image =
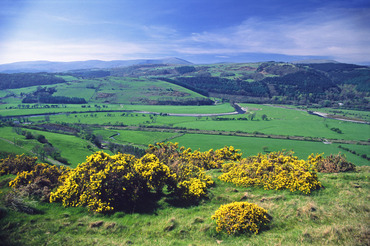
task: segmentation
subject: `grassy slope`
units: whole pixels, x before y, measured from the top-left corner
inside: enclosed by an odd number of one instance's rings
[[[74,136],[48,132],[25,129],[25,130],[29,131],[34,135],[40,134],[45,136],[48,141],[55,147],[61,151],[61,155],[69,160],[71,167],[75,167],[79,163],[84,161],[88,155],[93,153],[87,149],[87,145],[93,145],[87,141]],[[2,138],[10,140],[10,141],[19,140],[22,142],[22,147],[24,151],[30,152],[32,148],[36,145],[41,145],[36,139],[26,140],[24,136],[18,135],[9,127],[2,127],[0,130],[0,134]],[[0,151],[8,151],[9,148],[16,148],[8,145],[10,145],[8,142],[5,146],[1,146]],[[93,149],[96,151],[99,149],[95,148]],[[18,152],[19,154],[19,148],[17,148]]]
[[[57,91],[53,96],[82,97],[91,103],[102,103],[107,101],[111,103],[140,104],[141,99],[158,100],[175,100],[179,98],[186,99],[204,96],[182,87],[166,82],[152,79],[142,78],[126,78],[110,77],[94,79],[80,79],[68,77],[69,82],[59,84],[42,86],[45,87],[54,87]],[[36,90],[37,86],[28,87],[8,90],[18,96],[22,93],[30,93]],[[18,98],[16,103],[21,103]],[[9,102],[10,98],[6,100]]]
[[[30,215],[9,210],[5,218],[0,219],[0,238],[4,245],[115,245],[216,245],[274,245],[342,245],[365,245],[369,243],[368,233],[370,204],[366,201],[369,190],[369,167],[362,167],[358,173],[329,174],[320,174],[319,178],[326,189],[315,191],[310,196],[284,191],[266,191],[261,189],[236,187],[218,180],[220,173],[216,170],[210,172],[217,184],[210,191],[209,199],[202,202],[197,206],[185,207],[178,207],[170,205],[164,198],[159,201],[159,207],[152,213],[141,214],[135,213],[125,214],[121,212],[108,216],[90,214],[83,208],[63,208],[59,204],[33,203],[33,206],[41,210],[44,214]],[[246,196],[246,201],[255,203],[266,209],[273,218],[269,229],[257,235],[246,234],[237,236],[231,236],[216,233],[215,224],[210,218],[220,205],[235,201],[239,201]],[[97,221],[103,221],[103,226],[96,228],[90,228],[89,224]],[[1,187],[0,197],[4,195],[9,189],[5,185]],[[1,182],[8,177],[0,177]]]

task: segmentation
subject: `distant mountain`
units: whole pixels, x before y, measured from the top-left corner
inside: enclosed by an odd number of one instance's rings
[[[146,64],[159,64],[188,65],[192,63],[182,59],[173,57],[168,58],[160,59],[148,59],[126,60],[100,61],[102,60],[75,61],[73,62],[61,62],[39,61],[18,62],[0,65],[0,72],[5,73],[15,73],[26,72],[30,73],[45,72],[63,72],[72,70],[87,69],[107,69],[119,67],[123,67],[135,65]]]
[[[291,63],[296,64],[315,64],[332,63],[340,63],[334,60],[318,59],[306,59],[304,60],[300,60],[291,62]]]

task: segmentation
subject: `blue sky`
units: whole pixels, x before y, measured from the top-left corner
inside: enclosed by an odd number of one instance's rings
[[[0,64],[21,61],[47,60],[54,61],[77,61],[94,59],[105,60],[122,60],[146,58],[178,57],[197,63],[232,61],[239,62],[262,61],[266,60],[287,61],[312,58],[334,59],[341,62],[370,64],[370,1],[366,0],[252,0],[102,0],[0,0]]]

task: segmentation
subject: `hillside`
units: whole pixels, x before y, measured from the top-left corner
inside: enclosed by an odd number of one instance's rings
[[[9,89],[56,84],[56,96],[70,97],[74,90],[78,88],[85,92],[82,97],[89,102],[148,104],[182,104],[190,98],[199,98],[185,104],[211,104],[211,100],[204,101],[206,97],[218,98],[231,102],[289,104],[316,107],[329,107],[351,109],[370,110],[370,67],[326,61],[301,61],[306,63],[291,63],[273,62],[194,65],[186,61],[176,58],[159,60],[111,61],[112,62],[92,61],[59,64],[61,63],[31,63],[38,66],[53,70],[61,70],[74,67],[74,70],[61,73],[27,73],[1,74],[1,88],[9,90],[0,94],[2,102],[8,102],[12,96],[17,95],[23,99],[30,89],[15,92]]]
[[[370,92],[370,68],[351,64],[335,63],[319,63],[297,64],[274,62],[262,62],[264,63],[219,64],[184,66],[154,66],[139,65],[122,68],[115,68],[110,70],[110,74],[114,76],[153,77],[188,88],[202,94],[238,102],[291,104],[321,107],[336,107],[340,106],[345,108],[370,109],[368,97]]]

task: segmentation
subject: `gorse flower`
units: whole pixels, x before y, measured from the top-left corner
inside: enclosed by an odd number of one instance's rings
[[[50,202],[61,202],[65,206],[87,206],[91,211],[100,212],[108,212],[114,210],[132,206],[141,201],[152,191],[161,192],[164,186],[167,186],[171,192],[182,199],[191,200],[196,200],[206,196],[207,190],[213,183],[210,176],[206,175],[203,169],[190,163],[176,161],[176,165],[174,164],[170,166],[166,165],[154,154],[149,153],[137,160],[134,156],[120,153],[116,155],[111,156],[103,152],[97,152],[87,158],[86,162],[80,164],[74,169],[69,172],[62,185],[58,187],[56,191],[51,193],[50,198]]]
[[[290,152],[273,152],[263,155],[261,154],[241,160],[243,161],[228,163],[223,165],[223,174],[218,178],[226,182],[230,182],[242,186],[257,186],[262,187],[267,190],[272,189],[288,189],[293,192],[297,190],[307,194],[321,186],[321,184],[318,180],[316,167],[316,163],[319,158],[318,156],[310,156],[308,161],[300,160]]]
[[[257,234],[262,227],[267,225],[271,221],[268,217],[267,210],[264,209],[255,204],[246,202],[235,202],[221,206],[220,207],[211,218],[216,221],[217,226],[216,228],[217,232],[225,231],[229,234],[243,233],[247,232],[251,232]]]

